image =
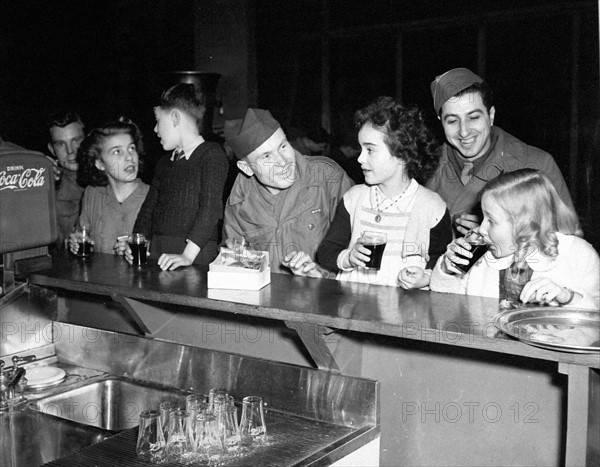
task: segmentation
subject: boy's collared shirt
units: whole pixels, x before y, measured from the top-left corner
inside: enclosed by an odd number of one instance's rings
[[[176,161],[182,158],[188,160],[197,147],[201,145],[205,141],[202,136],[198,136],[193,142],[182,148],[176,148],[173,152],[170,159],[172,161]]]

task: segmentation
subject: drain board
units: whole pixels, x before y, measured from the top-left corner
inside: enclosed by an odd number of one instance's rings
[[[258,447],[249,455],[225,461],[227,466],[271,466],[276,467],[287,466],[308,465],[318,457],[318,453],[327,451],[331,447],[349,442],[365,431],[322,422],[284,415],[271,411],[266,416],[269,445]],[[44,465],[50,467],[70,467],[74,465],[81,467],[143,466],[148,464],[136,457],[135,449],[138,429],[137,427],[120,433],[100,443],[63,458],[55,460]],[[173,467],[180,464],[172,462]]]

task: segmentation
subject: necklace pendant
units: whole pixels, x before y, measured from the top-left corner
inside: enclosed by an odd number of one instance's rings
[[[377,214],[375,217],[375,222],[379,223],[381,221],[381,217],[380,214]]]

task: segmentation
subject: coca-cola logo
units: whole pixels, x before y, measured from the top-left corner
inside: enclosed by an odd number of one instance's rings
[[[31,188],[40,187],[44,185],[46,177],[44,175],[46,171],[46,168],[25,168],[22,166],[10,166],[5,170],[0,171],[0,191],[7,190],[13,190],[17,191],[26,190]]]

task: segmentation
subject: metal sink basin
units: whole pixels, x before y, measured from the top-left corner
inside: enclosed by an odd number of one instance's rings
[[[27,410],[21,410],[11,413],[0,413],[0,465],[7,467],[28,467],[40,465],[105,440],[112,433],[93,427],[85,426],[66,420]]]
[[[139,423],[139,415],[143,410],[158,409],[160,402],[167,400],[180,401],[185,408],[185,393],[176,389],[169,389],[145,385],[135,382],[117,379],[106,379],[37,400],[29,404],[28,408],[83,424],[113,431],[118,431],[136,427]]]

